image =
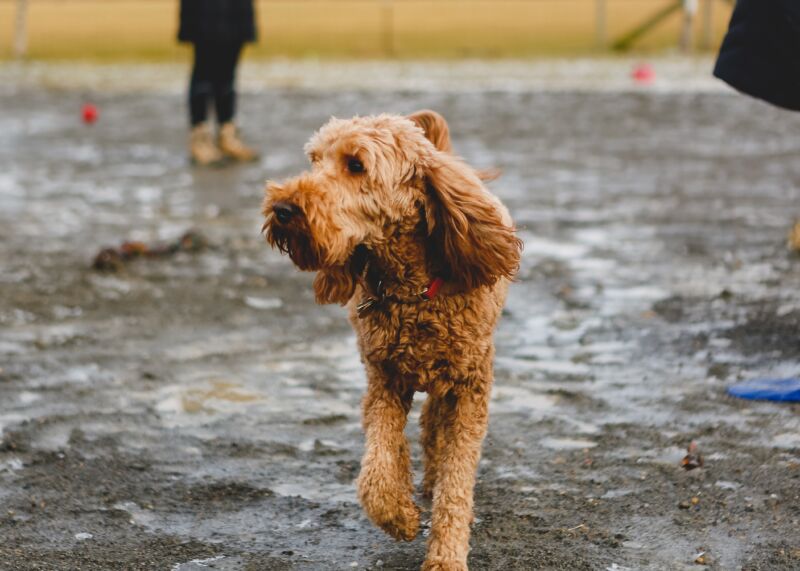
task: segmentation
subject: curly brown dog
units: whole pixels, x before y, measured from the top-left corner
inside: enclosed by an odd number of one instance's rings
[[[432,527],[424,570],[466,570],[476,468],[488,420],[488,404],[493,377],[493,331],[502,310],[509,281],[518,269],[521,246],[507,209],[482,184],[483,175],[452,154],[447,122],[433,111],[421,111],[409,116],[386,115],[329,121],[305,145],[312,169],[280,184],[268,183],[263,209],[267,241],[289,255],[299,269],[317,271],[314,286],[317,302],[347,304],[369,381],[363,404],[363,424],[367,439],[358,484],[359,499],[370,519],[395,539],[412,540],[419,531],[420,510],[414,502],[409,446],[404,431],[415,391],[428,392],[421,415],[424,466],[423,494],[433,499]]]

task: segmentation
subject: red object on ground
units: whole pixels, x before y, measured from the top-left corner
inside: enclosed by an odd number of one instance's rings
[[[635,67],[632,73],[632,78],[638,83],[646,84],[651,83],[655,80],[655,70],[651,65],[646,63],[642,63]]]
[[[93,124],[98,120],[99,116],[99,112],[96,106],[92,104],[84,104],[82,111],[82,118],[85,124]]]

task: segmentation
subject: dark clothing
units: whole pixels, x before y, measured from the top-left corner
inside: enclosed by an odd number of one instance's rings
[[[800,0],[738,0],[714,70],[714,75],[742,92],[788,109],[800,110]]]
[[[190,82],[189,99],[190,118],[193,126],[207,119],[209,103],[214,102],[217,120],[220,124],[232,121],[236,111],[235,73],[242,47],[246,43],[255,41],[257,36],[253,0],[180,0],[180,26],[178,34],[179,40],[194,43],[194,65]]]
[[[253,0],[180,0],[180,26],[178,34],[178,39],[183,42],[232,44],[254,42],[257,36],[253,4]]]
[[[218,44],[196,43],[194,49],[194,65],[190,82],[189,99],[190,120],[193,126],[203,122],[207,120],[209,103],[213,100],[215,107],[217,122],[221,124],[232,121],[236,111],[235,72],[242,47],[242,43],[232,44]]]

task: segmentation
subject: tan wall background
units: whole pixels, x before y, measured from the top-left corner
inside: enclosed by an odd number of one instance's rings
[[[261,41],[250,49],[249,56],[328,57],[432,57],[439,58],[478,57],[522,57],[560,55],[582,55],[599,52],[596,31],[597,0],[257,0]],[[149,60],[184,58],[189,51],[176,45],[178,0],[29,0],[29,57],[36,59]],[[610,42],[669,4],[673,0],[606,0],[606,36]],[[701,47],[710,37],[709,49],[717,48],[726,28],[732,5],[723,0],[701,0],[694,28],[695,46]],[[682,16],[676,13],[636,44],[636,51],[649,51],[676,48],[680,33]],[[11,57],[16,0],[0,0],[0,59]]]

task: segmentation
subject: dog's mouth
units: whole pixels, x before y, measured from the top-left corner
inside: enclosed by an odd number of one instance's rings
[[[274,214],[268,217],[262,229],[265,233],[267,241],[281,252],[289,255],[294,264],[301,270],[313,271],[321,268],[323,256],[318,245],[314,242],[304,217],[297,217],[290,225],[277,219],[277,215]]]
[[[362,270],[366,265],[368,250],[359,240],[348,238],[336,222],[331,212],[309,212],[294,200],[276,198],[265,200],[263,211],[266,217],[262,229],[269,244],[283,253],[287,254],[299,269],[307,271],[316,271],[328,267],[356,267]],[[312,227],[312,220],[316,221]]]

